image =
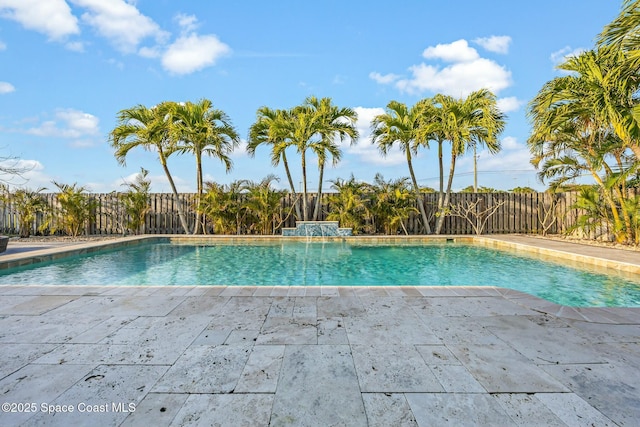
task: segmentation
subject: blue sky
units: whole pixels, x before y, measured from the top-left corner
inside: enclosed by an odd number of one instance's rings
[[[537,181],[525,143],[530,129],[525,115],[527,103],[547,81],[560,74],[554,67],[566,55],[592,48],[598,32],[618,14],[621,2],[612,0],[465,1],[307,1],[93,0],[0,0],[0,157],[13,156],[31,170],[12,185],[55,189],[51,181],[80,184],[97,193],[123,189],[122,183],[133,178],[142,166],[150,171],[153,192],[170,191],[155,153],[137,149],[129,153],[126,168],[118,165],[106,137],[116,124],[117,111],[140,104],[151,106],[163,101],[195,101],[206,97],[228,114],[244,141],[259,107],[289,108],[302,103],[307,96],[331,97],[337,106],[352,107],[358,112],[361,137],[354,145],[345,144],[342,162],[325,172],[326,189],[331,179],[350,177],[371,182],[378,171],[387,179],[408,176],[406,163],[399,151],[382,158],[368,138],[370,120],[393,99],[410,105],[440,92],[458,97],[485,86],[493,90],[508,118],[499,155],[479,152],[479,184],[505,190],[518,186],[545,187]],[[254,158],[247,157],[243,147],[233,154],[234,167],[228,175],[218,160],[206,158],[203,164],[205,179],[225,183],[239,179],[259,180],[271,172],[281,177],[280,188],[287,186],[283,168],[272,168],[267,148],[259,148]],[[195,191],[195,159],[189,155],[169,157],[169,167],[180,191]],[[414,164],[420,185],[437,187],[437,150],[422,150]],[[471,154],[458,160],[454,189],[473,184]],[[300,181],[299,157],[292,151],[289,155],[296,183]],[[317,170],[309,167],[309,188],[317,187]]]

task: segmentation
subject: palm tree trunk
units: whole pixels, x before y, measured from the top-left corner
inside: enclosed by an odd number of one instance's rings
[[[314,210],[313,219],[313,221],[317,221],[318,219],[322,196],[322,186],[324,167],[324,162],[320,162],[319,167],[319,180],[317,198]]]
[[[293,200],[295,204],[296,218],[301,218],[300,206],[297,199],[297,195],[290,171],[288,163],[285,152],[283,150],[282,154],[282,158],[286,173],[287,178],[291,189],[292,197],[293,195]]]
[[[437,205],[439,211],[442,207],[444,194],[444,180],[443,157],[443,141],[438,141],[438,151],[439,173],[439,186],[438,207]]]
[[[200,203],[201,201],[203,189],[203,182],[201,158],[201,154],[196,151],[196,159],[197,167],[196,165],[197,179],[197,188],[196,201],[195,205],[196,215],[194,229],[192,235],[201,234],[203,229],[202,225],[201,216],[202,216]]]
[[[301,155],[302,167],[303,189],[303,220],[306,221],[308,220],[308,213],[307,194],[307,190],[306,167],[306,155],[305,157],[306,152],[302,151]]]
[[[169,171],[164,154],[160,149],[159,153],[160,161],[166,176],[168,180],[173,194],[175,198],[179,217],[181,225],[185,234],[189,234],[189,231],[182,206],[172,177]]]
[[[411,155],[409,147],[407,147],[406,151],[408,167],[413,185],[416,199],[422,218],[424,227],[426,234],[431,234],[431,231],[429,223],[424,207],[424,200],[420,192],[414,172],[411,159]]]
[[[454,175],[456,159],[456,154],[452,153],[450,169],[445,197],[442,205],[439,210],[439,214],[436,226],[435,234],[440,234],[443,224],[446,215],[445,214],[446,207],[449,205],[452,183]]]

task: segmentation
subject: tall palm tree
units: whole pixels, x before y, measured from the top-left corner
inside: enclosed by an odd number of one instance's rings
[[[252,124],[249,130],[249,140],[247,146],[247,151],[249,155],[253,157],[258,146],[267,144],[271,146],[271,162],[274,167],[279,165],[282,160],[295,206],[296,217],[301,218],[300,206],[297,202],[297,196],[294,183],[291,174],[285,150],[293,144],[290,133],[290,116],[288,111],[284,110],[273,110],[264,106],[258,109],[256,122]]]
[[[200,204],[203,193],[203,182],[202,159],[203,155],[211,156],[219,159],[225,166],[227,172],[232,168],[232,162],[230,155],[240,142],[240,137],[232,125],[228,116],[221,110],[214,108],[211,101],[207,99],[203,99],[196,103],[188,102],[176,105],[176,118],[175,137],[178,142],[174,150],[182,153],[189,152],[193,154],[196,160],[196,175],[197,184],[196,207],[196,223],[192,234],[199,234],[203,231],[202,214]]]
[[[319,140],[313,143],[310,147],[318,158],[318,164],[319,174],[317,198],[312,219],[317,220],[321,204],[324,170],[327,158],[327,154],[331,156],[333,167],[340,161],[342,155],[338,141],[342,142],[346,139],[350,139],[352,143],[356,141],[358,137],[358,132],[356,126],[357,114],[352,108],[340,108],[332,104],[331,98],[326,98],[318,99],[312,96],[305,100],[305,104],[310,108],[312,112],[320,117],[320,121]]]
[[[465,154],[466,150],[479,144],[485,145],[491,153],[497,153],[500,149],[500,142],[498,138],[505,126],[505,115],[498,109],[495,95],[487,89],[481,89],[473,92],[463,99],[455,99],[449,96],[441,95],[436,95],[433,100],[441,110],[441,119],[436,131],[440,138],[451,143],[451,159],[447,186],[443,201],[440,207],[435,233],[440,234],[446,214],[445,210],[449,203],[457,158]]]
[[[376,116],[372,122],[372,143],[376,144],[382,155],[386,157],[391,147],[397,144],[405,154],[413,189],[422,219],[423,226],[426,233],[430,234],[431,230],[424,206],[424,200],[421,194],[415,175],[412,162],[413,155],[417,153],[418,145],[416,142],[420,134],[419,130],[421,115],[421,107],[417,105],[410,109],[404,104],[397,101],[391,101],[386,108],[386,113]]]
[[[301,158],[301,163],[303,200],[302,201],[302,220],[309,220],[307,176],[307,166],[306,162],[307,150],[315,143],[314,136],[319,136],[322,129],[321,117],[317,114],[307,105],[304,104],[293,108],[289,112],[289,129],[291,142],[295,147]]]
[[[640,0],[623,0],[622,9],[619,15],[610,23],[605,27],[598,37],[598,43],[600,46],[611,45],[616,45],[625,50],[636,50],[640,48]]]
[[[603,47],[597,50],[588,51],[569,59],[558,67],[572,73],[565,76],[557,77],[546,83],[530,104],[528,113],[533,125],[533,131],[528,143],[534,156],[534,162],[544,159],[542,172],[547,176],[573,177],[572,172],[577,166],[566,167],[561,165],[582,165],[593,177],[611,211],[616,238],[620,242],[633,240],[632,213],[627,210],[625,201],[628,197],[625,187],[628,174],[634,174],[640,167],[640,147],[635,136],[637,125],[633,116],[638,104],[634,97],[637,83],[619,63],[624,61],[624,53],[611,47]],[[617,163],[613,166],[609,166],[607,159],[612,159]],[[629,157],[624,153],[630,148]]]
[[[157,151],[160,162],[168,181],[175,199],[181,225],[185,234],[190,233],[185,217],[184,211],[178,195],[174,181],[167,165],[167,159],[175,150],[175,142],[171,137],[171,130],[174,125],[174,112],[176,104],[172,102],[164,102],[151,108],[140,105],[127,109],[121,110],[117,115],[118,125],[108,134],[111,145],[115,150],[116,160],[122,165],[126,165],[126,156],[132,148],[140,147],[152,151]]]
[[[444,200],[444,175],[443,152],[443,146],[445,139],[445,135],[441,130],[447,119],[445,109],[441,108],[441,104],[438,103],[437,98],[425,98],[417,104],[420,111],[420,122],[417,132],[418,134],[417,143],[429,148],[429,141],[436,141],[438,145],[439,186],[439,193],[437,205],[438,210],[441,210]]]

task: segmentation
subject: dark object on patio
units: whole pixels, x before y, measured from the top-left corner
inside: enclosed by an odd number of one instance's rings
[[[0,236],[0,253],[5,252],[7,248],[7,245],[9,241],[9,237],[7,236]]]

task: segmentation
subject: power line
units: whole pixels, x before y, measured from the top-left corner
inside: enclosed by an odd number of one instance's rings
[[[478,174],[494,174],[513,173],[520,174],[531,173],[535,173],[535,170],[525,169],[527,170],[503,170],[481,171],[477,171]],[[471,172],[466,172],[456,173],[455,176],[466,176],[473,175],[473,171],[469,171]],[[423,181],[430,180],[439,179],[439,175],[434,177],[419,179],[416,181]],[[445,175],[444,178],[448,178],[448,175]]]

